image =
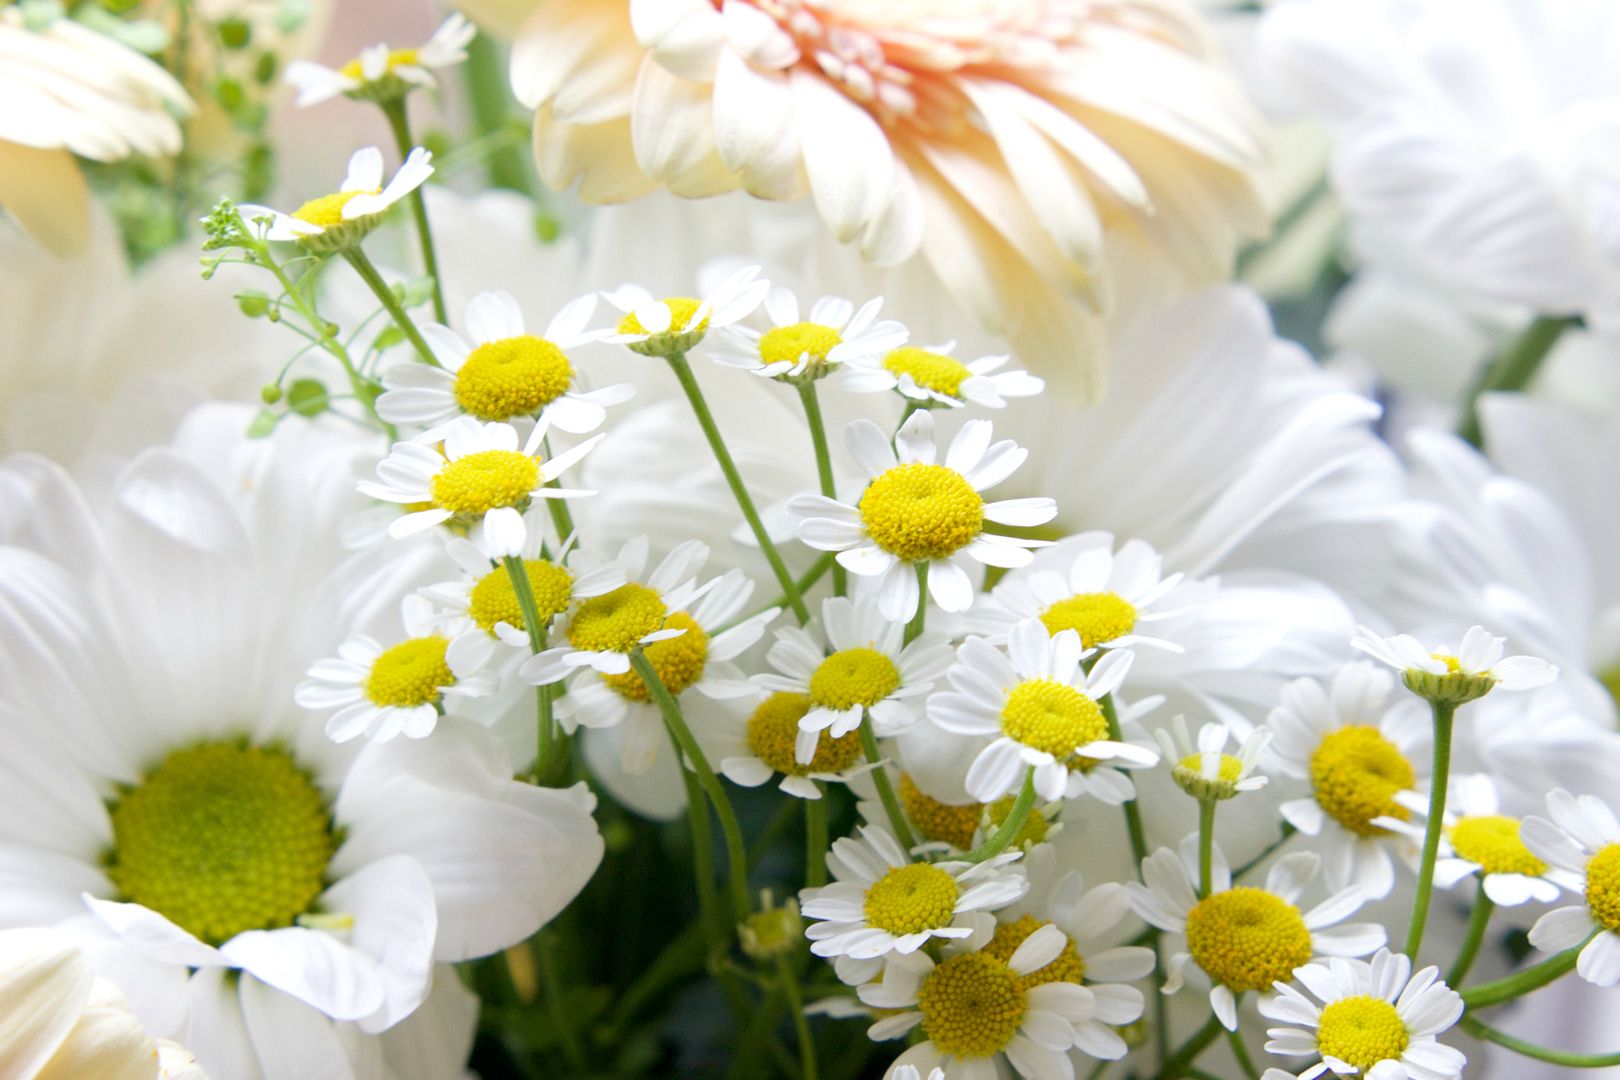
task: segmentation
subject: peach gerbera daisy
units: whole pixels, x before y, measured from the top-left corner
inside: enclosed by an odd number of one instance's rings
[[[542,176],[556,188],[578,181],[587,202],[636,199],[662,185],[680,196],[703,197],[739,188],[773,201],[810,195],[831,233],[878,265],[896,265],[921,252],[948,291],[990,330],[1009,336],[1024,359],[1074,394],[1095,397],[1101,387],[1099,328],[1121,276],[1129,274],[1131,295],[1151,296],[1226,276],[1235,245],[1266,226],[1251,174],[1259,159],[1259,120],[1216,58],[1204,25],[1183,0],[545,0],[524,23],[513,50],[512,81],[517,97],[535,111],[535,151]]]

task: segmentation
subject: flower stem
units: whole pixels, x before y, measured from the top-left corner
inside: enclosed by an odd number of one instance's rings
[[[1523,996],[1552,982],[1575,969],[1580,952],[1586,945],[1582,944],[1556,954],[1539,964],[1494,981],[1458,990],[1467,1008],[1474,1009],[1499,1004]]]
[[[927,612],[929,563],[925,560],[914,564],[916,573],[918,592],[917,608],[904,630],[903,643],[909,644],[918,638],[924,630]]]
[[[1481,876],[1476,893],[1475,905],[1471,913],[1464,942],[1453,965],[1446,976],[1446,984],[1456,988],[1470,969],[1476,957],[1495,906],[1485,892],[1483,875]]]
[[[743,515],[779,583],[783,594],[801,624],[809,620],[809,612],[798,589],[797,584],[764,526],[717,426],[685,355],[677,353],[666,358],[684,391]]]
[[[708,954],[714,956],[724,953],[729,935],[726,918],[720,908],[720,902],[715,888],[712,849],[712,837],[706,799],[694,776],[688,769],[680,769],[686,791],[694,873],[698,893],[700,913]]]
[[[836,565],[834,553],[826,551],[813,563],[807,571],[795,580],[801,596],[807,593],[827,573],[829,568]],[[717,628],[712,634],[718,634],[768,610],[781,608],[787,601],[786,595],[780,595],[767,604],[745,615],[741,615]]]
[[[1200,809],[1199,832],[1199,898],[1207,898],[1212,890],[1213,844],[1217,800],[1209,798],[1199,800]]]
[[[895,836],[907,853],[918,843],[907,822],[886,770],[869,715],[863,712],[863,716],[859,729],[862,748],[869,763],[874,766],[870,774]]]
[[[1236,1031],[1227,1031],[1227,1035],[1234,1056],[1240,1068],[1249,1080],[1258,1080],[1260,1075],[1245,1047],[1240,1033]]]
[[[1234,881],[1243,877],[1276,851],[1293,835],[1297,832],[1296,827],[1285,821],[1282,825],[1279,837],[1258,854],[1233,872]]]
[[[463,67],[475,129],[486,136],[504,135],[509,125],[510,96],[506,65],[496,42],[490,35],[479,33],[467,46],[468,59]],[[487,168],[490,185],[533,195],[525,149],[521,144],[501,145],[489,154]]]
[[[557,530],[559,543],[564,543],[574,534],[575,528],[571,510],[566,499],[549,498],[545,501],[554,526]],[[548,435],[542,437],[542,451],[544,458],[549,459],[553,456]],[[547,486],[561,487],[560,480],[555,479],[547,482]]]
[[[1540,315],[1507,348],[1487,365],[1468,392],[1458,432],[1461,437],[1477,448],[1481,445],[1483,434],[1478,410],[1479,400],[1485,393],[1522,390],[1529,384],[1564,332],[1580,324],[1580,318]]]
[[[516,600],[523,617],[532,653],[537,654],[546,648],[547,627],[541,620],[524,560],[516,556],[504,556],[503,565],[512,584]],[[535,783],[544,785],[548,783],[552,773],[556,735],[554,730],[552,686],[536,686],[537,720],[537,753],[534,771]]]
[[[582,1072],[586,1067],[586,1060],[575,1028],[570,1019],[566,990],[559,976],[555,957],[556,939],[551,932],[541,932],[534,944],[545,1004],[552,1025],[557,1031],[564,1054],[573,1070]]]
[[[835,481],[823,416],[821,411],[816,383],[812,381],[800,384],[798,389],[810,431],[814,448],[821,494],[830,499],[837,499]],[[847,572],[842,566],[835,563],[832,569],[835,596],[847,596]]]
[[[1141,872],[1141,864],[1147,857],[1146,841],[1139,808],[1134,796],[1123,804],[1123,811],[1126,821],[1128,836],[1139,879]],[[1111,695],[1106,695],[1097,702],[1108,725],[1109,737],[1112,741],[1123,741],[1123,733]]]
[[[1461,1019],[1461,1027],[1477,1038],[1497,1044],[1524,1056],[1554,1064],[1574,1068],[1601,1068],[1620,1065],[1620,1052],[1604,1054],[1582,1054],[1553,1050],[1533,1044],[1496,1029],[1468,1014]]]
[[[818,1080],[817,1064],[814,1040],[804,1008],[797,977],[787,955],[777,957],[776,964],[782,987],[794,1023],[800,1055],[802,1080]]]
[[[1137,878],[1142,881],[1142,865],[1147,856],[1147,846],[1140,811],[1133,793],[1132,798],[1121,804]],[[1164,993],[1156,992],[1151,995],[1154,1004],[1155,1020],[1153,1027],[1157,1057],[1162,1064],[1169,1056],[1166,1000]],[[1123,731],[1111,695],[1106,695],[1097,702],[1108,726],[1109,738],[1114,741],[1123,741]],[[1154,952],[1157,962],[1154,967],[1153,978],[1155,991],[1162,990],[1164,983],[1163,961],[1159,956],[1160,931],[1149,926],[1147,944]],[[1161,1073],[1161,1080],[1169,1080],[1171,1073]]]
[[[1183,1074],[1201,1052],[1210,1045],[1224,1030],[1218,1017],[1212,1015],[1205,1025],[1201,1028],[1165,1060],[1155,1080],[1175,1080]]]
[[[1412,913],[1404,952],[1416,964],[1432,895],[1434,871],[1445,811],[1450,762],[1451,739],[1455,705],[1435,700],[1432,704],[1433,718],[1433,763],[1428,815]]]
[[[1034,770],[1032,766],[1026,770],[1022,785],[1009,813],[1001,825],[985,842],[963,857],[967,862],[977,863],[987,861],[1005,850],[1019,834],[1027,821],[1035,800]]]
[[[813,781],[824,797],[816,799],[803,799],[806,834],[806,886],[818,887],[826,884],[827,872],[825,857],[829,846],[827,810],[824,785],[819,781]]]
[[[360,247],[356,246],[342,249],[343,255],[374,294],[387,312],[394,323],[411,343],[421,361],[435,367],[440,366],[435,356],[395,294]]]
[[[436,254],[422,187],[418,185],[408,196],[417,232],[425,274],[432,280],[432,300],[435,320],[443,325],[448,321]],[[403,161],[416,146],[410,131],[405,96],[399,96],[379,103],[394,135],[399,155]]]

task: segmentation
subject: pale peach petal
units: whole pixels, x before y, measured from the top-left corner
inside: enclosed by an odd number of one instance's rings
[[[789,78],[795,105],[794,115],[804,148],[805,166],[811,190],[820,215],[838,241],[849,242],[888,208],[894,157],[887,137],[871,115],[822,79],[797,69]]]
[[[730,49],[721,52],[714,81],[714,136],[720,158],[736,173],[743,189],[758,197],[777,200],[798,198],[808,191],[797,132],[782,119],[792,113],[793,100],[786,76],[754,69]]]
[[[629,201],[652,193],[658,186],[656,181],[642,172],[636,163],[632,144],[630,117],[625,116],[595,124],[582,125],[559,122],[553,118],[550,108],[546,106],[535,112],[534,145],[537,169],[543,181],[556,190],[566,190],[578,179],[580,197],[588,203],[603,204]]]
[[[89,229],[89,192],[83,177],[71,154],[61,149],[42,149],[0,140],[0,206],[14,217],[26,232],[51,251],[65,255],[81,251],[87,242]]]
[[[637,81],[630,130],[637,163],[644,172],[680,196],[704,197],[735,189],[738,180],[719,157],[713,138],[712,93],[709,86],[676,77],[649,54],[644,60]]]

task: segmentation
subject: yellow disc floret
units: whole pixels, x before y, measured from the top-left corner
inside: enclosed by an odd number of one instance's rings
[[[708,635],[687,612],[673,612],[664,620],[664,628],[686,630],[681,636],[661,640],[644,646],[645,656],[667,690],[673,695],[679,695],[702,678],[708,655]],[[653,701],[651,691],[638,673],[632,670],[621,674],[602,674],[601,678],[609,687],[630,700],[646,703]]]
[[[970,849],[983,812],[983,804],[976,802],[959,805],[951,805],[935,799],[920,789],[908,774],[901,773],[898,787],[900,800],[906,817],[918,834],[926,840],[946,843],[960,849]]]
[[[1363,1074],[1382,1061],[1399,1059],[1409,1044],[1410,1036],[1396,1008],[1388,1001],[1367,995],[1355,995],[1324,1005],[1317,1036],[1318,1048],[1323,1055],[1344,1061]]]
[[[113,842],[106,872],[123,898],[154,910],[208,943],[219,945],[243,931],[287,927],[308,910],[323,890],[326,869],[337,843],[326,806],[316,785],[284,750],[228,743],[207,743],[172,752],[111,808]]]
[[[418,50],[411,48],[391,50],[388,54],[384,73],[392,72],[396,67],[417,65],[418,59]],[[340,74],[355,81],[365,79],[362,60],[357,58],[349,61],[338,69]]]
[[[808,686],[810,699],[815,706],[839,710],[860,706],[869,707],[878,703],[900,686],[900,675],[894,663],[884,653],[871,648],[857,647],[836,652],[826,658],[811,676]]]
[[[1311,960],[1311,936],[1297,907],[1262,889],[1242,886],[1215,894],[1197,903],[1188,913],[1186,935],[1191,956],[1213,980],[1237,991],[1269,990],[1274,982],[1289,980],[1293,971]]]
[[[326,229],[334,228],[345,223],[342,211],[351,200],[362,194],[379,194],[378,188],[367,191],[357,190],[337,193],[319,197],[308,201],[301,205],[291,216],[308,223]]]
[[[696,327],[688,325],[702,303],[698,299],[687,297],[672,297],[661,301],[669,308],[671,315],[671,322],[666,332],[677,333],[707,328],[709,321],[707,314]],[[633,311],[622,316],[617,326],[617,331],[622,334],[633,334],[640,335],[649,333]]]
[[[1321,807],[1342,826],[1360,836],[1378,835],[1385,831],[1371,822],[1381,815],[1407,821],[1411,814],[1393,798],[1399,792],[1414,788],[1416,773],[1410,761],[1375,726],[1349,725],[1327,734],[1311,757],[1309,767],[1314,796]]]
[[[497,567],[478,580],[471,590],[467,614],[483,629],[493,635],[495,626],[503,622],[521,631],[528,630],[511,579],[505,567]],[[545,624],[566,610],[571,600],[573,576],[566,568],[544,559],[532,560],[525,559],[524,565],[539,616]]]
[[[495,449],[474,452],[447,463],[431,478],[430,493],[435,506],[461,514],[482,514],[491,509],[518,506],[526,502],[539,483],[540,464],[537,459],[517,451]]]
[[[918,989],[918,1006],[923,1016],[922,1029],[942,1054],[963,1058],[986,1058],[1002,1050],[1015,1036],[1028,1006],[1025,991],[1019,987],[1017,977],[1006,964],[980,951],[953,956],[943,961],[925,979]]]
[[[791,325],[774,328],[763,335],[758,344],[761,360],[764,365],[786,362],[795,363],[807,356],[812,364],[825,364],[832,349],[842,342],[841,335],[833,328],[821,324],[800,322]]]
[[[750,751],[777,772],[797,776],[839,773],[855,764],[862,752],[858,732],[852,731],[841,737],[833,738],[827,730],[820,732],[814,757],[809,764],[800,764],[794,756],[799,721],[811,708],[810,699],[805,695],[787,692],[777,692],[772,694],[755,709],[747,724],[747,741]]]
[[[505,421],[516,416],[532,415],[564,394],[572,383],[574,369],[559,347],[545,339],[530,334],[482,343],[471,351],[456,374],[454,391],[457,402],[467,413],[487,421]]]
[[[1447,831],[1457,856],[1480,865],[1485,874],[1506,873],[1539,876],[1547,872],[1548,867],[1529,850],[1520,838],[1520,823],[1518,819],[1500,815],[1465,816]]]
[[[1015,975],[1019,990],[1027,990],[1035,986],[1061,981],[1079,984],[1082,980],[1085,968],[1083,959],[1070,939],[1057,957],[1046,965],[1025,975]],[[1012,922],[997,925],[992,940],[982,949],[985,953],[1005,963],[1023,942],[1047,923],[1027,914]]]
[[[643,637],[663,627],[668,610],[656,591],[644,585],[629,583],[614,590],[583,602],[571,621],[567,635],[570,644],[576,649],[597,652],[630,652]]]
[[[1222,753],[1220,757],[1216,779],[1229,784],[1236,783],[1242,770],[1242,762],[1232,755]],[[1175,768],[1189,771],[1195,774],[1201,774],[1204,754],[1194,753],[1181,759]]]
[[[1609,931],[1620,931],[1620,843],[1611,843],[1599,850],[1588,862],[1585,869],[1586,882],[1585,897],[1593,918]]]
[[[878,547],[906,561],[919,561],[949,557],[978,537],[983,528],[983,500],[960,473],[941,465],[910,463],[887,470],[873,480],[861,498],[858,510],[867,533]]]
[[[374,662],[364,685],[365,695],[373,704],[384,707],[413,708],[437,702],[441,688],[455,685],[455,677],[446,659],[448,640],[439,634],[404,640],[384,651]]]
[[[1071,686],[1048,678],[1023,681],[1009,692],[1001,716],[1002,731],[1011,739],[1051,755],[1061,761],[1066,760],[1081,746],[1105,739],[1108,734],[1108,724],[1097,702]]]
[[[1039,618],[1053,636],[1065,629],[1074,630],[1079,636],[1084,647],[1091,648],[1127,635],[1134,629],[1138,614],[1136,608],[1113,591],[1075,595],[1052,604]]]
[[[897,935],[910,934],[947,927],[951,924],[960,890],[956,881],[947,871],[927,863],[915,863],[893,868],[866,890],[864,905],[866,920],[870,925]]]
[[[960,400],[962,383],[973,375],[964,364],[948,356],[913,346],[904,346],[887,353],[882,362],[883,368],[894,377],[909,376],[918,387]]]

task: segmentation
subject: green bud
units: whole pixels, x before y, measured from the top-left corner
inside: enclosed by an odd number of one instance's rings
[[[270,309],[271,304],[269,296],[260,290],[248,289],[240,293],[236,297],[239,309],[245,315],[251,318],[264,317]]]
[[[252,27],[247,21],[239,17],[230,16],[215,25],[221,41],[226,48],[235,50],[246,47],[252,39]]]
[[[554,243],[561,234],[561,224],[555,216],[546,211],[542,210],[536,213],[534,219],[534,227],[537,238],[544,244]]]
[[[765,961],[789,954],[798,948],[803,938],[803,923],[796,900],[790,897],[780,906],[774,906],[771,892],[767,889],[762,895],[761,910],[750,915],[738,927],[739,940],[745,953],[756,960]]]
[[[220,106],[230,112],[234,112],[242,106],[245,100],[245,91],[239,80],[227,76],[219,79],[215,84],[213,91],[214,98]]]
[[[261,400],[267,405],[273,405],[280,401],[283,395],[282,388],[277,384],[265,384],[260,391]]]
[[[312,378],[300,378],[292,383],[287,390],[287,403],[290,411],[307,418],[318,416],[329,408],[329,392],[324,383]]]
[[[1495,685],[1497,680],[1489,674],[1468,674],[1461,672],[1450,672],[1437,674],[1414,668],[1403,671],[1403,682],[1412,692],[1434,704],[1457,706],[1476,700],[1486,695]]]

